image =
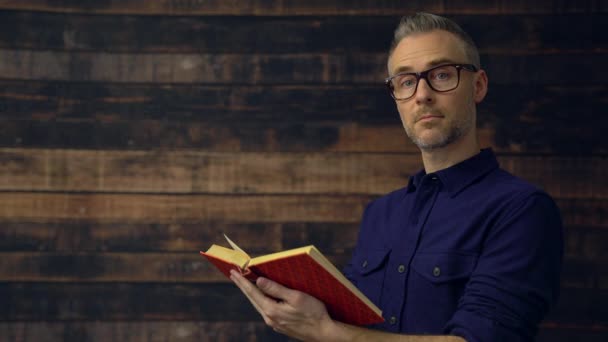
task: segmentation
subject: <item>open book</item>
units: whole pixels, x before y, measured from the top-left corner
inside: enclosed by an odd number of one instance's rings
[[[260,276],[273,280],[289,288],[304,292],[324,302],[330,316],[334,319],[345,323],[357,325],[366,325],[383,322],[382,311],[363,294],[328,260],[313,246],[308,246],[266,255],[254,258],[250,257],[232,241],[226,237],[232,249],[213,244],[206,252],[199,252],[204,256],[229,278],[230,269],[236,269],[249,279],[253,281]]]

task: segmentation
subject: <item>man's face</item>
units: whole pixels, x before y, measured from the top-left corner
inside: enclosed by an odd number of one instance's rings
[[[415,95],[409,99],[396,101],[398,111],[407,134],[417,146],[424,150],[429,150],[444,147],[469,135],[475,134],[476,112],[475,104],[481,101],[485,95],[487,88],[487,79],[483,70],[475,73],[465,70],[460,70],[460,83],[456,89],[442,93],[436,92],[430,88],[426,80],[420,79]],[[465,64],[470,63],[466,57],[464,45],[455,35],[446,31],[437,30],[426,33],[416,34],[405,38],[398,44],[390,58],[388,64],[390,76],[401,72],[420,72],[442,64],[457,63]]]

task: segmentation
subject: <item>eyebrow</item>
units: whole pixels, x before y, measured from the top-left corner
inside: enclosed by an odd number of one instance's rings
[[[428,64],[427,62],[427,68],[426,66],[425,70],[444,64],[458,63],[453,60],[448,58],[441,58],[430,61]],[[398,73],[414,72],[411,66],[402,66],[393,71],[393,75],[400,74]]]

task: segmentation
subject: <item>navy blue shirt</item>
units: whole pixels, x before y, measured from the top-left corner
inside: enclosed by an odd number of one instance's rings
[[[563,248],[563,237],[560,213],[553,201],[546,193],[501,169],[492,151],[488,149],[454,166],[429,174],[422,171],[411,177],[407,187],[388,194],[370,203],[365,210],[357,244],[351,261],[345,270],[346,276],[383,311],[385,322],[376,327],[385,331],[415,334],[442,334],[463,336],[468,342],[532,341],[537,332],[539,323],[557,299],[559,290],[559,278]]]

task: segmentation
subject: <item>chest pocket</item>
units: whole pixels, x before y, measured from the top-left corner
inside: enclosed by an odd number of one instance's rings
[[[458,280],[468,279],[476,265],[478,259],[477,255],[453,253],[434,253],[432,254],[418,254],[414,259],[412,263],[412,268],[421,276],[430,282],[436,284],[440,284]]]
[[[375,304],[380,306],[381,296],[385,276],[387,259],[390,253],[390,249],[385,250],[372,250],[359,253],[355,259],[353,267],[355,272],[356,282],[357,287]]]

